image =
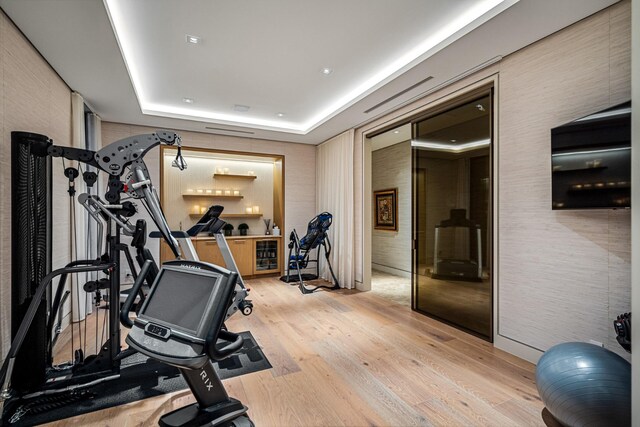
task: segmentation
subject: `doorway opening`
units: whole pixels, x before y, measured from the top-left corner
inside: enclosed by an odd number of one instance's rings
[[[492,233],[493,216],[492,207],[493,180],[492,169],[493,138],[492,133],[492,95],[491,90],[452,104],[448,108],[422,117],[413,121],[411,147],[412,153],[413,189],[412,199],[413,211],[413,239],[412,286],[414,294],[414,309],[491,341],[493,337]]]
[[[371,291],[397,304],[411,308],[411,241],[412,237],[411,218],[411,205],[412,201],[411,190],[411,124],[407,123],[370,138],[371,152],[373,203],[372,252]]]

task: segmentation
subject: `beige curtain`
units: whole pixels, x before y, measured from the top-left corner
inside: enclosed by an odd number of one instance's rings
[[[354,274],[354,193],[353,161],[354,155],[354,131],[350,130],[327,141],[317,147],[316,160],[316,197],[316,204],[318,213],[326,211],[333,215],[333,222],[328,233],[332,245],[331,262],[341,287],[350,289],[355,287]],[[321,276],[328,281],[332,279],[325,261],[321,263]],[[325,260],[323,255],[320,260]]]

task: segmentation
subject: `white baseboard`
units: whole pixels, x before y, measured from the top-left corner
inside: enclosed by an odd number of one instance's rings
[[[372,263],[372,270],[377,270],[386,273],[398,276],[407,278],[411,278],[411,273],[404,270],[398,269],[380,264]]]
[[[531,347],[498,334],[494,338],[494,346],[499,349],[535,364],[537,364],[538,360],[543,354],[543,352],[537,349]]]

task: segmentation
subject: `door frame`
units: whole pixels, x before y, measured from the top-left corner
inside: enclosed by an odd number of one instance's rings
[[[493,185],[492,194],[493,225],[492,236],[493,243],[492,252],[492,269],[493,343],[497,345],[499,334],[498,300],[499,294],[499,243],[498,236],[499,214],[498,206],[499,192],[499,128],[498,124],[499,110],[499,76],[497,70],[492,73],[469,84],[456,88],[452,86],[446,94],[431,100],[424,98],[424,103],[415,108],[405,112],[400,108],[385,121],[364,129],[360,132],[361,136],[363,173],[362,178],[362,256],[362,282],[358,289],[366,291],[371,290],[372,253],[371,248],[373,231],[372,183],[371,137],[396,127],[412,122],[415,118],[449,104],[459,98],[477,91],[485,87],[493,87],[493,115],[492,119],[493,133],[493,158],[491,169]],[[414,297],[412,288],[412,311],[414,308]]]

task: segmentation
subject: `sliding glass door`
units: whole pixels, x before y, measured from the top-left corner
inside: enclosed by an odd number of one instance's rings
[[[444,111],[438,112],[414,122],[412,133],[413,203],[413,237],[414,241],[412,281],[414,309],[492,341],[492,230],[492,102],[490,93],[484,93]]]

